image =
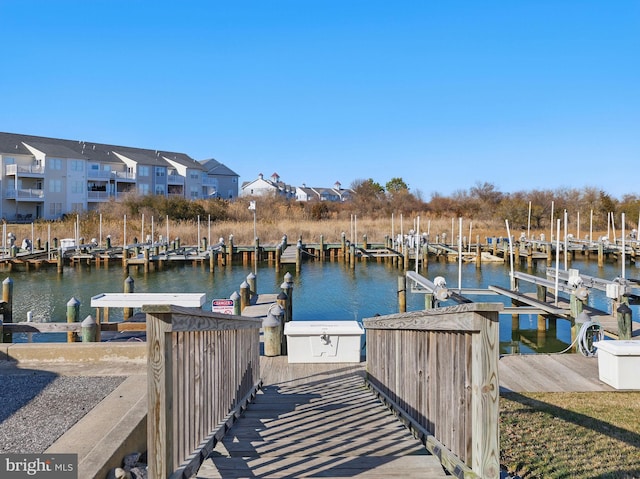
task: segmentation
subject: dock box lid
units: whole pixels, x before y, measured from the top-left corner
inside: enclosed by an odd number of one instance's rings
[[[308,336],[325,334],[336,335],[362,335],[364,332],[364,328],[358,321],[346,320],[324,321],[292,321],[285,323],[284,334],[290,336]]]
[[[592,344],[597,348],[616,356],[640,356],[640,341],[636,340],[605,340],[601,341],[595,342]]]

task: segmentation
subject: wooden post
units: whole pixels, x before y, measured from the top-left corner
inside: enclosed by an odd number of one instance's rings
[[[283,243],[281,243],[276,246],[275,253],[275,270],[277,274],[280,270],[281,264],[282,244]]]
[[[67,304],[67,310],[66,315],[67,319],[67,323],[79,322],[80,302],[76,298],[72,297]],[[67,342],[75,342],[76,338],[76,334],[71,331],[67,331]]]
[[[209,253],[209,270],[212,275],[215,271],[216,252],[213,250],[209,250],[208,255]]]
[[[434,307],[434,294],[432,293],[425,293],[424,305],[425,309],[433,309]]]
[[[403,275],[398,276],[398,309],[400,313],[406,312],[406,277]]]
[[[302,246],[302,241],[299,239],[297,244],[295,262],[296,267],[296,271],[298,274],[301,270],[301,266]]]
[[[346,237],[346,233],[342,231],[341,236],[341,250],[343,258],[343,262],[344,260],[346,263],[347,255]]]
[[[318,255],[318,260],[321,262],[325,261],[324,260],[324,236],[322,235],[320,235],[320,241]]]
[[[403,269],[405,272],[409,270],[409,259],[410,253],[407,245],[403,243],[402,253],[403,251]]]
[[[227,247],[227,263],[231,265],[233,260],[233,256],[234,242],[233,244],[234,239],[233,234],[229,234],[229,243]]]
[[[12,317],[13,291],[13,280],[10,278],[6,278],[3,282],[2,287],[2,291],[3,311],[2,319],[4,323],[12,323],[13,321]],[[8,343],[12,342],[12,332],[6,332],[8,333],[3,333],[2,342]]]
[[[173,380],[172,376],[173,366],[173,358],[171,344],[171,314],[153,314],[147,313],[147,356],[148,368],[147,372],[148,390],[148,409],[147,432],[148,458],[148,473],[151,478],[167,478],[174,470],[172,448],[173,434]]]
[[[356,258],[355,249],[355,245],[353,244],[350,245],[349,263],[350,267],[352,270],[355,269]]]
[[[601,240],[598,244],[598,257],[597,261],[598,267],[603,267],[604,265],[604,247],[602,242]]]
[[[134,281],[132,277],[128,276],[124,282],[123,292],[128,294],[129,293],[134,293]],[[123,310],[123,318],[126,320],[133,316],[133,309],[126,306]]]
[[[63,273],[64,259],[62,248],[58,248],[57,265],[57,271],[58,275]]]
[[[246,280],[249,286],[250,292],[251,297],[257,297],[257,285],[256,276],[253,272],[248,275],[247,274]]]
[[[482,258],[482,254],[481,256],[482,251],[480,243],[480,238],[478,234],[476,237],[476,268],[481,268]]]
[[[291,274],[287,272],[284,277],[284,282],[281,286],[282,290],[287,296],[287,310],[285,313],[288,322],[293,320],[293,278]]]
[[[240,289],[241,307],[241,311],[243,311],[246,307],[250,305],[250,294],[251,296],[250,287],[246,280],[241,284]]]
[[[481,419],[472,421],[472,470],[480,477],[490,479],[498,479],[500,475],[499,422],[499,394],[498,371],[499,345],[499,316],[497,312],[487,312],[482,315],[481,329],[479,333],[472,336],[473,361],[471,366],[472,372],[472,394],[471,399],[472,417]]]
[[[144,249],[144,272],[147,273],[150,271],[150,250],[148,246],[145,246]]]
[[[241,298],[238,292],[235,291],[231,294],[230,298],[233,302],[233,314],[238,316],[241,315]]]
[[[280,317],[275,316],[270,310],[263,322],[264,355],[269,357],[274,356],[278,356],[282,354],[281,348],[282,344],[282,333],[283,327]]]
[[[625,303],[621,303],[617,309],[618,331],[618,338],[621,340],[632,340],[632,311],[629,306]]]
[[[288,355],[287,343],[286,338],[284,334],[284,328],[286,323],[290,321],[290,319],[288,316],[288,298],[287,294],[283,290],[278,294],[276,302],[279,305],[283,312],[282,324],[281,337],[281,355]]]
[[[89,314],[82,322],[82,342],[96,342],[96,332],[98,325],[95,319]]]

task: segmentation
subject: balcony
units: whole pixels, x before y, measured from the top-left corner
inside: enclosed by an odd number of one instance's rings
[[[203,176],[202,179],[202,185],[204,186],[208,186],[217,188],[218,186],[218,179],[216,178],[211,177],[207,176]]]
[[[5,195],[4,196],[6,199],[23,200],[43,201],[44,197],[44,191],[41,189],[10,189],[5,191]]]
[[[44,177],[44,166],[40,165],[28,165],[10,164],[5,166],[5,176],[23,176],[40,177]]]
[[[109,192],[105,191],[88,191],[88,201],[107,201],[110,197],[111,196]]]
[[[167,177],[167,183],[170,184],[184,185],[184,177],[181,176],[177,174],[169,174]]]
[[[112,171],[111,174],[116,179],[120,181],[135,181],[136,177],[135,173],[131,172]]]
[[[104,180],[112,178],[114,176],[111,171],[107,170],[98,170],[88,169],[87,176],[90,179],[100,179]]]

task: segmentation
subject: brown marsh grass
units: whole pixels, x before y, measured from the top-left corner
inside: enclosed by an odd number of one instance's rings
[[[127,244],[133,244],[135,239],[142,243],[153,232],[154,240],[158,241],[160,235],[171,240],[179,237],[182,245],[198,245],[198,238],[208,238],[209,243],[217,243],[219,238],[224,238],[227,242],[231,234],[236,245],[254,245],[254,221],[249,213],[246,219],[209,221],[207,217],[196,221],[176,221],[145,215],[101,219],[98,215],[85,217],[70,217],[63,221],[37,221],[32,224],[4,224],[5,234],[14,233],[19,244],[23,238],[40,239],[43,245],[48,240],[76,237],[76,222],[79,218],[79,237],[88,242],[94,239],[105,243],[108,234],[111,238],[111,245],[122,245],[125,239]],[[340,243],[343,232],[347,240],[361,243],[365,234],[369,243],[383,243],[385,238],[418,229],[422,233],[429,231],[431,241],[435,241],[436,237],[450,244],[456,244],[460,229],[459,219],[439,219],[431,220],[427,217],[415,218],[390,217],[377,219],[353,217],[318,220],[291,218],[281,211],[276,215],[256,218],[255,231],[261,245],[275,245],[286,235],[290,244],[302,238],[303,242],[318,243],[322,235],[324,243]],[[463,238],[470,238],[473,244],[478,238],[483,244],[487,237],[507,237],[506,225],[497,221],[474,221],[463,218],[461,231]],[[549,239],[550,231],[531,230],[531,234],[539,237],[542,232]],[[524,229],[510,229],[512,236],[518,238]]]

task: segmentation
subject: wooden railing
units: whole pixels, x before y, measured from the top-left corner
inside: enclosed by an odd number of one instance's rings
[[[365,319],[367,358],[367,382],[379,395],[423,441],[428,449],[439,457],[444,466],[456,477],[499,478],[499,436],[498,413],[499,386],[498,378],[499,338],[498,315],[504,305],[496,303],[471,303],[450,307]]]
[[[187,308],[170,305],[145,305],[142,309],[146,312],[148,359],[148,428],[147,437],[149,478],[192,478],[218,441],[256,393],[259,386],[259,330],[262,320],[207,312],[197,308]]]

